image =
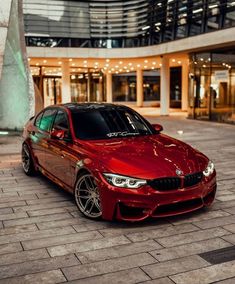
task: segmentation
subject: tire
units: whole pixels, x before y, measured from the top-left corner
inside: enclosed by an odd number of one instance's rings
[[[102,215],[102,212],[100,203],[100,199],[99,190],[95,181],[94,177],[89,173],[83,173],[83,174],[79,176],[76,182],[74,191],[75,199],[77,205],[80,212],[88,218],[93,219],[100,219]]]
[[[22,155],[22,166],[24,171],[26,175],[31,176],[35,175],[36,171],[35,170],[34,164],[29,148],[26,143],[23,143],[22,148],[21,157]]]

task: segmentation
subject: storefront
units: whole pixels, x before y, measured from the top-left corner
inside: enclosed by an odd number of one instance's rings
[[[235,123],[235,50],[215,50],[217,51],[202,53],[195,53],[191,55],[189,79],[189,118]]]

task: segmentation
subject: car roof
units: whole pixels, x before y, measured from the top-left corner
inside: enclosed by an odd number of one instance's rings
[[[117,105],[109,103],[65,103],[67,104],[62,104],[58,106],[64,107],[68,109],[72,112],[88,110],[105,109],[118,109],[122,108],[129,109],[129,108],[123,105]]]

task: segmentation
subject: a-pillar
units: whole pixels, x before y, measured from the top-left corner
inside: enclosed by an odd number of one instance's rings
[[[63,61],[62,64],[62,97],[62,103],[67,103],[71,102],[71,96],[70,79],[70,70],[69,61]]]
[[[137,87],[136,91],[137,89],[137,107],[142,107],[143,105],[143,70],[141,68],[137,68],[136,75]]]
[[[170,94],[170,77],[169,60],[167,57],[163,56],[161,59],[160,78],[160,114],[163,115],[169,115]]]
[[[189,82],[188,84],[189,78],[189,64],[188,60],[186,60],[183,62],[182,69],[182,91],[181,104],[181,108],[183,111],[187,111],[188,107],[188,94]]]
[[[106,102],[108,103],[112,103],[113,99],[112,92],[112,73],[108,73],[107,71],[106,76]]]

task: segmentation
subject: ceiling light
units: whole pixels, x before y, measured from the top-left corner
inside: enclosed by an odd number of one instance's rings
[[[149,63],[148,62],[147,58],[146,60],[144,60],[145,63]]]
[[[122,64],[124,62],[120,61],[119,60],[119,64]]]
[[[32,59],[28,58],[28,62],[29,61]]]
[[[144,69],[147,69],[147,66],[144,66]]]
[[[156,62],[152,62],[153,65],[156,65]]]
[[[70,58],[69,60],[71,63],[72,59],[72,58]]]
[[[127,69],[127,67],[125,66],[122,68]]]
[[[118,64],[117,66],[116,64],[115,68],[119,68]]]
[[[133,63],[128,63],[129,66],[133,65],[131,64]]]
[[[43,60],[43,63],[47,63],[47,60]]]
[[[38,64],[40,63],[36,63],[36,66],[40,65]]]
[[[72,66],[75,66],[75,63],[72,63]]]
[[[178,61],[178,64],[181,64],[181,61]]]
[[[110,62],[110,59],[106,59],[106,62]]]
[[[86,64],[87,62],[87,60],[84,60],[83,63]]]
[[[159,66],[162,67],[162,63],[160,63]]]
[[[63,63],[60,61],[57,63],[61,65]]]
[[[173,59],[172,58],[172,62],[175,62],[177,60]]]

